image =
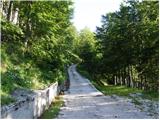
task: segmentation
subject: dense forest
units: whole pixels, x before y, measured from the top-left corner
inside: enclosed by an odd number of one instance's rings
[[[87,69],[94,79],[98,81],[102,79],[106,81],[111,84],[120,85],[124,85],[150,91],[158,91],[159,87],[159,72],[158,68],[159,64],[159,12],[159,8],[158,10],[159,5],[158,1],[145,1],[141,2],[135,1],[129,1],[120,5],[120,10],[112,13],[107,14],[102,16],[102,26],[97,28],[95,35],[95,39],[96,43],[94,49],[92,50],[88,47],[84,47],[83,49],[89,48],[86,51],[81,53],[84,54],[79,56],[84,60],[83,65],[85,69]]]
[[[67,67],[73,63],[77,64],[87,70],[92,77],[97,82],[103,80],[109,84],[120,85],[125,85],[129,87],[133,87],[149,91],[158,91],[159,87],[159,75],[158,77],[159,69],[159,25],[159,5],[158,1],[144,1],[140,2],[136,1],[128,1],[122,4],[121,5],[119,11],[107,14],[102,16],[102,26],[97,28],[95,33],[90,31],[88,27],[80,31],[77,31],[71,20],[74,16],[73,14],[74,8],[74,2],[69,0],[67,1],[36,1],[2,1],[1,7],[2,9],[0,13],[1,15],[1,73],[2,77],[1,82],[1,88],[2,104],[6,104],[9,102],[13,101],[10,95],[12,91],[18,88],[42,89],[48,86],[52,83],[56,81],[60,83],[67,79]]]
[[[19,88],[42,89],[48,86],[52,83],[56,81],[61,82],[66,79],[66,70],[67,64],[71,63],[72,59],[74,59],[73,46],[73,36],[72,32],[74,29],[70,20],[73,15],[73,3],[70,1],[8,1],[3,1],[2,5],[2,9],[1,16],[2,14],[1,25],[2,34],[1,36],[2,40],[1,43],[2,71],[1,69],[2,78],[1,82],[2,88],[2,103],[7,101],[6,99],[10,98],[10,94],[14,89]]]

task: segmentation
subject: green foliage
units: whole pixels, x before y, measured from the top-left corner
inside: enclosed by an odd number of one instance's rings
[[[43,89],[48,86],[52,83],[57,81],[61,84],[67,77],[65,67],[67,64],[71,63],[70,55],[65,51],[70,51],[72,54],[73,48],[69,47],[72,46],[74,37],[70,37],[72,34],[72,30],[70,30],[71,24],[70,20],[72,16],[73,11],[71,7],[73,3],[70,1],[17,1],[7,2],[9,1],[1,3],[3,4],[3,13],[11,12],[14,18],[14,13],[17,8],[19,10],[18,15],[18,21],[15,26],[12,22],[12,18],[8,20],[8,16],[3,15],[2,24],[2,45],[1,49],[2,63],[1,73],[2,77],[2,87],[1,92],[8,96],[13,92],[15,88],[21,87],[31,89]],[[7,4],[12,6],[9,11]],[[2,103],[5,103],[6,99],[2,99]],[[9,102],[10,97],[7,97]]]
[[[19,40],[23,38],[23,33],[21,28],[20,28],[16,25],[14,25],[8,21],[6,21],[6,20],[2,18],[1,21],[1,31],[2,35],[1,36],[2,42],[16,42],[21,41]]]
[[[14,101],[16,100],[7,94],[0,93],[1,95],[1,105],[7,105],[11,103],[16,102]]]
[[[106,85],[105,85],[99,81],[94,80],[94,78],[92,78],[90,74],[86,71],[84,71],[84,68],[80,66],[78,66],[78,70],[82,75],[86,77],[90,80],[91,80],[92,84],[99,90],[106,95],[113,95],[113,94],[121,96],[129,96],[130,93],[134,93],[141,92],[143,91],[133,88],[131,88],[123,86]]]
[[[1,71],[2,77],[2,90],[8,93],[9,93],[14,90],[15,87],[20,86],[18,87],[23,87],[35,89],[42,89],[47,86],[51,83],[57,81],[61,80],[59,81],[65,80],[65,76],[64,71],[59,71],[61,70],[56,69],[53,71],[50,70],[50,66],[46,64],[44,64],[48,66],[44,68],[44,67],[37,66],[36,61],[35,62],[28,57],[29,58],[25,57],[25,59],[22,54],[12,53],[9,55],[4,52],[8,50],[4,47],[7,46],[3,44],[2,47],[2,69],[2,73]],[[15,48],[12,49],[16,50]],[[9,46],[8,44],[7,47]],[[18,65],[17,63],[18,61]],[[4,66],[6,67],[3,67]],[[13,84],[10,84],[11,83]]]
[[[88,72],[84,70],[86,68],[80,64],[76,67],[78,71],[78,72],[89,79],[90,80],[92,80],[92,78]]]
[[[102,26],[97,29],[96,37],[101,45],[102,56],[102,65],[100,64],[98,68],[101,74],[105,74],[105,78],[109,78],[112,83],[117,84],[122,84],[128,86],[141,88],[141,89],[158,91],[158,52],[158,26],[159,26],[158,22],[159,18],[158,13],[158,1],[144,1],[140,2],[136,1],[129,1],[124,5],[122,4],[119,11],[107,14],[102,17]],[[135,84],[141,84],[137,86]],[[124,81],[127,80],[127,83]]]
[[[84,67],[86,67],[87,70],[91,72],[94,72],[93,68],[97,67],[96,66],[96,64],[95,64],[97,61],[97,48],[96,46],[97,44],[94,33],[89,30],[88,28],[85,28],[81,30],[79,34],[78,39],[76,44],[77,46],[75,50],[75,54],[76,52],[81,59],[82,59],[82,63]]]
[[[53,82],[57,81],[61,83],[66,79],[67,75],[66,67],[72,63],[78,63],[90,73],[85,73],[85,74],[95,79],[97,83],[101,83],[101,81],[119,85],[125,85],[129,87],[136,87],[150,91],[158,91],[158,72],[159,74],[158,65],[158,58],[159,54],[158,47],[159,20],[158,11],[158,1],[144,1],[140,2],[136,1],[129,1],[124,5],[122,4],[119,11],[107,14],[102,17],[102,26],[98,28],[96,34],[92,32],[87,28],[85,28],[79,32],[76,29],[72,24],[70,20],[73,16],[73,2],[69,0],[67,1],[55,1],[2,1],[3,7],[2,13],[3,12],[7,14],[2,16],[2,45],[1,49],[2,65],[1,71],[2,79],[2,93],[9,97],[14,88],[21,87],[32,89],[43,89]],[[13,13],[15,13],[17,9],[19,10],[18,15],[18,22],[14,25],[12,19],[15,17]],[[117,90],[123,89],[122,91],[130,88],[123,88],[117,88]],[[112,88],[104,89],[104,92]],[[12,5],[10,9],[8,5]]]

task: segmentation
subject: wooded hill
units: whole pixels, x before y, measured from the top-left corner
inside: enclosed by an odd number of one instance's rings
[[[129,87],[135,87],[146,90],[153,91],[158,91],[159,78],[158,75],[159,71],[158,67],[159,53],[158,46],[159,48],[159,19],[158,8],[159,4],[158,1],[144,1],[140,2],[136,1],[129,1],[121,5],[119,11],[103,15],[102,20],[102,26],[97,28],[96,33],[91,32],[87,27],[78,32],[71,21],[73,17],[73,2],[69,0],[67,1],[36,1],[2,1],[1,22],[1,56],[2,60],[1,67],[1,73],[2,77],[1,82],[2,90],[1,88],[2,103],[6,104],[13,99],[9,99],[12,91],[17,88],[42,89],[47,86],[56,81],[61,82],[66,79],[66,67],[72,63],[80,63],[81,66],[88,71],[95,81],[103,80],[111,84],[120,85],[125,85]]]

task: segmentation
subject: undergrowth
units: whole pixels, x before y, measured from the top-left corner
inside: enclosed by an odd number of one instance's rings
[[[123,96],[131,98],[133,98],[129,95],[132,94],[137,93],[141,93],[143,98],[149,99],[152,100],[158,101],[159,97],[159,94],[156,92],[154,92],[150,91],[150,92],[142,90],[136,88],[132,88],[124,86],[120,86],[110,85],[107,83],[105,83],[105,81],[100,79],[98,80],[94,80],[96,79],[92,78],[90,74],[86,71],[79,65],[77,67],[78,72],[83,76],[88,78],[94,86],[104,94],[107,95],[114,95]],[[135,103],[139,104],[139,102],[135,100]]]
[[[58,96],[59,97],[56,97],[52,104],[50,106],[42,115],[39,119],[51,119],[56,118],[60,110],[60,108],[64,103],[62,97]]]
[[[18,44],[16,46],[13,44],[7,44],[3,43],[1,46],[1,70],[0,68],[1,74],[1,88],[0,92],[1,96],[1,105],[9,104],[10,103],[15,101],[11,96],[12,92],[17,88],[39,89],[43,89],[47,87],[52,83],[56,82],[57,81],[62,81],[66,79],[66,75],[63,73],[65,72],[58,69],[50,69],[52,68],[48,65],[47,65],[44,67],[42,67],[43,63],[43,61],[38,61],[37,59],[33,59],[34,57],[30,54],[26,52],[23,53],[23,49],[22,45]]]

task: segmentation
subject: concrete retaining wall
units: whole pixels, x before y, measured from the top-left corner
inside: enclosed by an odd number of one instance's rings
[[[1,118],[6,119],[29,119],[36,118],[40,117],[40,116],[43,112],[43,111],[47,109],[51,103],[58,94],[60,90],[59,91],[58,83],[55,83],[48,88],[43,90],[29,91],[28,92],[21,90],[14,93],[14,95],[18,101],[15,103],[11,104],[7,106],[2,106],[1,109]]]

